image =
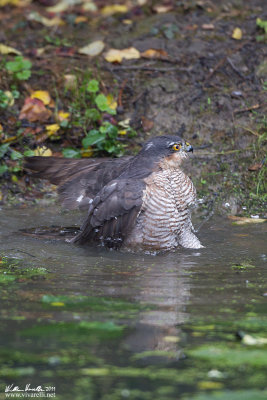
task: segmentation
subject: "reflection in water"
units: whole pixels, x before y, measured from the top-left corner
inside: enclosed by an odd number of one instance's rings
[[[37,385],[43,379],[49,379],[59,387],[64,399],[75,398],[83,383],[85,390],[79,399],[88,399],[88,388],[94,387],[95,393],[90,398],[100,400],[115,400],[123,398],[119,393],[126,388],[139,391],[134,398],[160,400],[165,398],[159,390],[173,390],[167,399],[176,400],[178,395],[184,394],[184,382],[188,382],[188,391],[196,390],[210,383],[210,369],[219,373],[227,361],[232,359],[227,352],[222,366],[207,363],[205,359],[201,365],[201,374],[194,366],[194,360],[183,357],[183,353],[197,344],[203,346],[195,353],[197,357],[216,355],[213,347],[217,334],[219,345],[227,347],[230,341],[237,354],[245,348],[236,339],[235,331],[240,328],[232,328],[233,323],[243,317],[244,331],[249,329],[247,315],[253,318],[264,309],[262,305],[266,291],[263,287],[262,278],[266,261],[266,243],[263,225],[243,227],[234,227],[225,219],[214,217],[200,233],[201,240],[207,247],[197,252],[183,249],[156,256],[109,251],[102,248],[79,247],[60,241],[27,237],[17,233],[19,229],[53,225],[72,226],[77,220],[77,215],[63,213],[55,208],[34,208],[30,210],[10,209],[0,211],[0,254],[20,260],[21,268],[42,267],[50,272],[42,279],[27,279],[27,273],[1,289],[0,357],[6,357],[6,369],[0,371],[7,374],[3,382],[14,382],[13,368],[33,366]],[[64,296],[73,298],[86,297],[86,306],[61,307],[64,300],[55,301],[55,306],[42,304],[42,295]],[[224,376],[228,377],[231,388],[237,384],[236,375],[238,368],[231,369],[231,364]],[[141,395],[144,386],[143,377],[143,366],[147,366],[145,387],[152,396]],[[245,271],[231,267],[244,263],[251,266]],[[16,384],[29,382],[29,377],[18,376]],[[253,388],[253,371],[247,370],[246,380],[252,379]],[[219,321],[223,321],[217,332],[213,328]],[[261,328],[261,321],[249,320]],[[222,335],[225,329],[228,329],[225,343]],[[114,398],[105,396],[114,389]],[[85,323],[85,329],[78,330],[80,323]],[[34,329],[24,337],[25,329]],[[240,382],[244,382],[242,364]],[[70,377],[77,381],[74,388]],[[200,326],[199,331],[195,331],[198,322]],[[190,325],[195,334],[190,335]],[[206,347],[211,344],[211,353]],[[259,359],[254,356],[246,360]],[[160,378],[155,380],[156,372]],[[62,323],[65,330],[61,332]],[[150,381],[151,367],[153,373]],[[111,332],[115,335],[111,340]],[[103,331],[104,327],[111,330]],[[259,337],[265,336],[260,332]],[[195,365],[199,366],[199,359]]]

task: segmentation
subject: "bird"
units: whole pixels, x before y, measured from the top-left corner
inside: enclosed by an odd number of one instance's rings
[[[191,180],[183,171],[181,167],[182,162],[193,150],[192,145],[177,135],[163,135],[150,138],[135,156],[126,156],[119,158],[75,159],[35,156],[26,158],[25,169],[31,172],[33,176],[49,180],[53,184],[58,185],[58,194],[64,208],[86,210],[87,214],[78,232],[70,242],[81,244],[95,242],[109,248],[151,251],[168,251],[180,247],[198,249],[203,247],[196,235],[191,220],[191,207],[196,203],[196,190]]]

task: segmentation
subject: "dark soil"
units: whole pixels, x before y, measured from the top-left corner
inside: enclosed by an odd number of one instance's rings
[[[135,5],[125,13],[119,13],[106,17],[101,14],[101,7],[115,3],[108,1],[96,1],[98,12],[83,11],[82,4],[78,4],[58,15],[65,21],[65,25],[49,27],[29,19],[29,14],[36,11],[41,15],[51,18],[45,7],[52,4],[49,0],[40,0],[22,8],[7,6],[0,8],[1,27],[0,42],[21,51],[24,57],[32,61],[32,77],[25,83],[16,83],[21,96],[13,107],[2,111],[0,122],[5,133],[2,137],[2,144],[7,138],[16,136],[18,116],[25,99],[32,90],[48,90],[59,108],[67,109],[70,101],[70,94],[64,92],[64,74],[76,74],[80,80],[89,72],[90,76],[100,81],[103,92],[115,94],[119,105],[113,123],[128,119],[138,134],[134,140],[127,137],[120,138],[128,146],[125,153],[135,151],[137,146],[151,135],[177,133],[184,136],[196,149],[194,157],[186,167],[197,187],[204,209],[213,208],[216,203],[220,212],[242,215],[256,214],[264,216],[264,202],[266,198],[266,167],[263,162],[266,151],[267,122],[265,114],[267,107],[267,57],[266,34],[256,23],[257,18],[267,20],[267,11],[262,0],[199,1],[148,1],[142,7],[132,0]],[[160,59],[125,60],[119,65],[106,62],[102,53],[95,58],[79,54],[78,49],[97,39],[103,40],[107,48],[121,49],[133,47],[143,52],[149,49],[163,49],[168,55]],[[20,170],[17,174],[8,172],[2,175],[2,202],[8,204],[43,198],[52,187],[36,186]],[[46,144],[56,153],[60,153],[64,147],[79,147],[85,134],[84,130],[74,127],[72,131],[53,141],[46,136],[38,135],[26,140],[10,141],[12,149],[21,151],[25,143],[31,148]],[[8,74],[3,73],[0,79],[0,89],[9,90],[13,82]],[[169,12],[157,13],[154,6],[159,4],[171,6]],[[235,28],[241,28],[242,37],[239,41],[231,38]],[[75,23],[76,16],[86,16],[85,22]],[[9,166],[13,163],[7,154],[4,160]],[[14,56],[2,56],[2,64]],[[28,126],[35,129],[43,124],[35,123]],[[43,49],[42,54],[38,53],[37,49]]]

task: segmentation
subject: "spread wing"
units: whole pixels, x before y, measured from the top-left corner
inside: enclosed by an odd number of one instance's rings
[[[133,157],[126,157],[115,159],[71,159],[52,157],[43,157],[27,157],[25,164],[25,169],[33,172],[35,177],[47,179],[52,183],[59,186],[58,190],[59,196],[63,206],[69,209],[81,208],[82,209],[87,209],[91,199],[109,182],[119,176],[125,168],[129,161]]]
[[[73,242],[83,243],[93,239],[101,242],[108,247],[120,247],[125,238],[135,225],[136,219],[141,209],[142,204],[143,192],[145,188],[145,184],[143,180],[137,179],[115,179],[109,183],[96,195],[91,204],[86,220],[82,226],[81,231],[73,240]]]

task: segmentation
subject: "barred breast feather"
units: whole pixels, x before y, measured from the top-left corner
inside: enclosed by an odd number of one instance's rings
[[[194,204],[196,199],[196,192],[193,184],[189,177],[185,175],[183,171],[177,168],[167,168],[153,173],[146,179],[146,189],[144,190],[142,206],[134,230],[126,242],[126,246],[131,244],[131,246],[135,243],[143,248],[158,250],[169,250],[181,245],[188,248],[198,248],[202,246],[197,238],[192,231],[193,227],[191,221],[190,206]]]

